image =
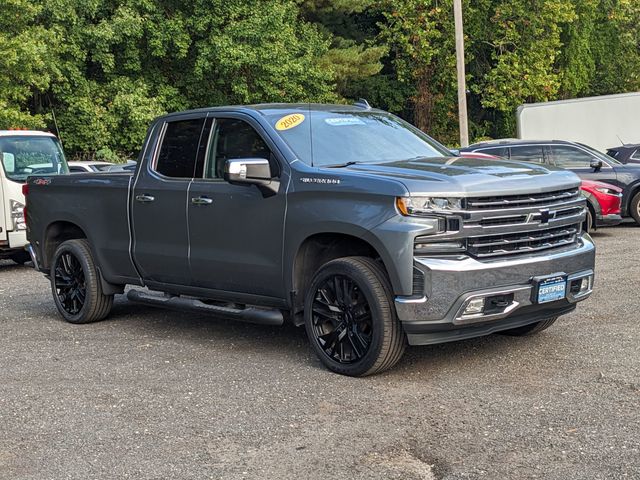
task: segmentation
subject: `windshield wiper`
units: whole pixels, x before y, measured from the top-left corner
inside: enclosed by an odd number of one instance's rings
[[[327,165],[324,167],[329,168],[342,168],[358,164],[364,163],[365,162],[354,161],[351,161],[341,164]]]

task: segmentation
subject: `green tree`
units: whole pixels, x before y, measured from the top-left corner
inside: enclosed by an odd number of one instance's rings
[[[28,0],[2,0],[0,11],[0,128],[22,127],[41,128],[45,126],[46,115],[36,114],[28,107],[39,107],[42,100],[41,96],[49,87],[56,70],[55,64],[52,60],[50,46],[55,43],[55,35],[35,22],[41,9]]]

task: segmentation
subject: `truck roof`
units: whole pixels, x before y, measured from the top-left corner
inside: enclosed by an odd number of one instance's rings
[[[314,111],[329,112],[361,112],[365,111],[378,112],[383,112],[382,110],[371,108],[365,103],[359,102],[353,105],[336,104],[300,103],[271,103],[247,105],[239,105],[208,107],[186,111],[170,113],[159,118],[165,118],[192,113],[198,113],[222,111],[227,112],[256,112],[263,115],[267,115],[280,113],[284,114],[289,113]]]
[[[34,130],[0,130],[0,137],[17,136],[38,136],[55,137],[55,135],[49,132],[46,132]]]

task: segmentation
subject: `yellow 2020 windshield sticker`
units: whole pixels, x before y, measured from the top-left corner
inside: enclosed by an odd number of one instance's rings
[[[280,131],[287,130],[295,127],[301,124],[305,120],[305,116],[303,114],[295,113],[296,114],[291,114],[284,117],[279,120],[276,124],[276,129]]]

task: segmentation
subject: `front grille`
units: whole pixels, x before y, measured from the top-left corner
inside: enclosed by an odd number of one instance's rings
[[[521,195],[513,195],[486,197],[471,197],[466,200],[466,208],[469,210],[481,210],[530,207],[552,205],[560,202],[564,202],[572,200],[578,197],[580,194],[579,188],[574,188],[542,193],[536,193]]]
[[[508,234],[484,236],[480,237],[472,237],[468,239],[468,251],[470,255],[479,258],[489,258],[519,254],[523,254],[567,246],[575,243],[581,228],[579,224],[542,230]]]

